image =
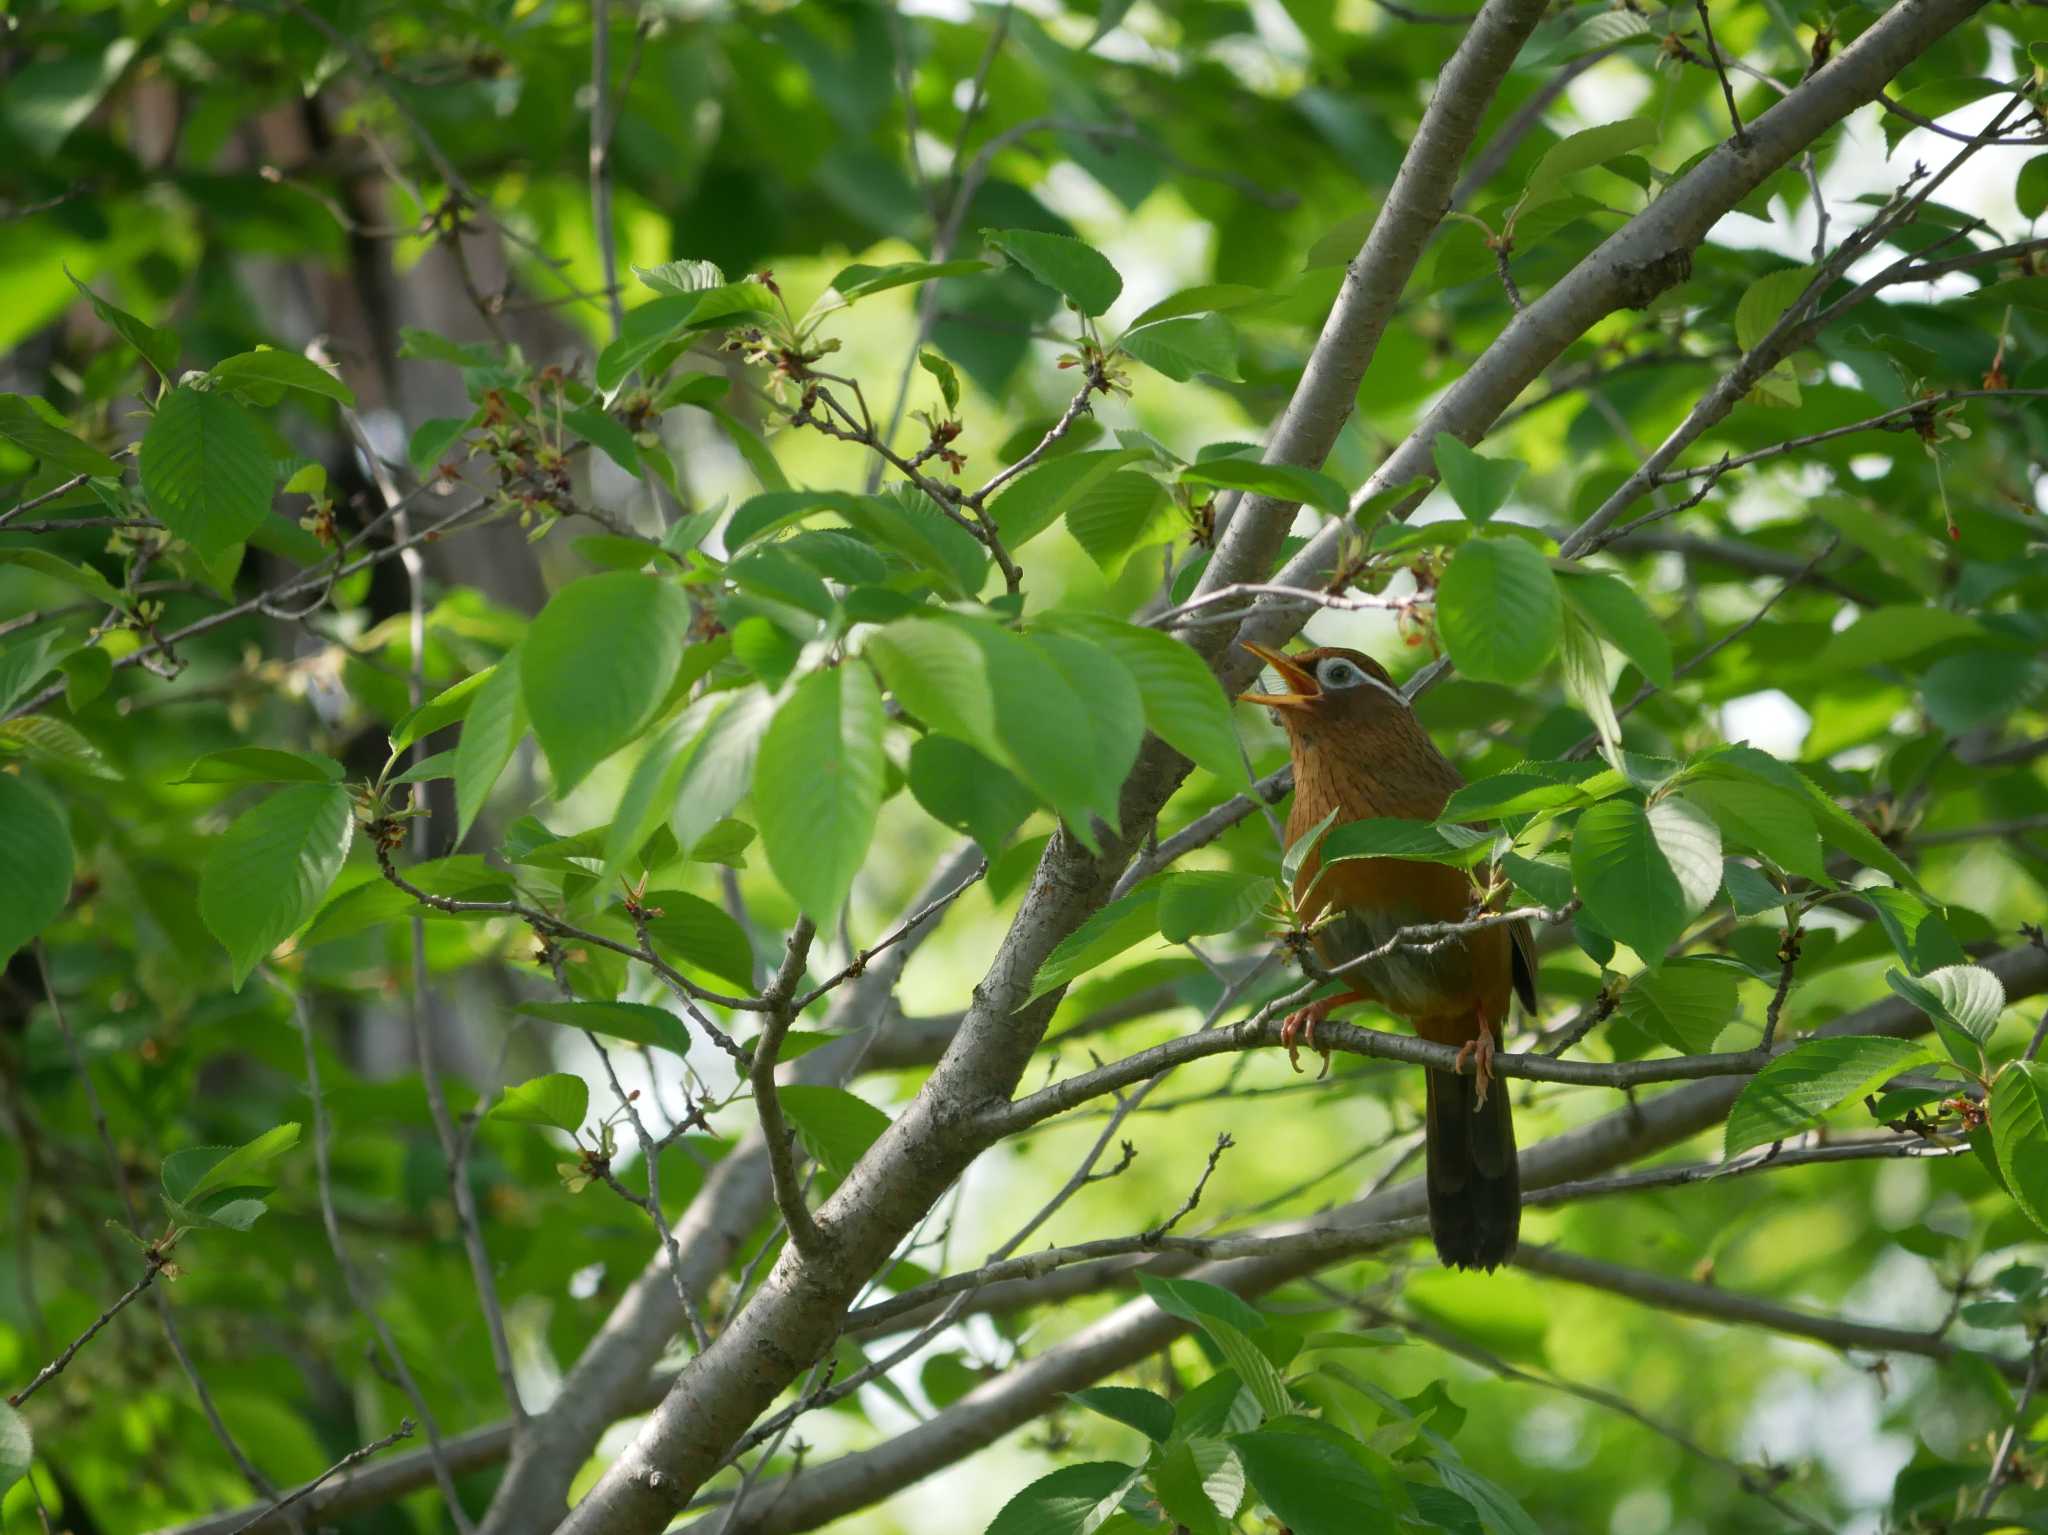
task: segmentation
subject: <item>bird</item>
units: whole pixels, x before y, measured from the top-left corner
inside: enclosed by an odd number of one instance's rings
[[[1536,962],[1529,926],[1522,922],[1473,930],[1431,950],[1403,948],[1339,973],[1349,991],[1315,1000],[1285,1020],[1281,1038],[1298,1070],[1298,1041],[1316,1049],[1314,1030],[1336,1008],[1355,1002],[1375,1003],[1411,1024],[1422,1039],[1459,1047],[1456,1071],[1430,1067],[1426,1076],[1425,1178],[1432,1235],[1440,1260],[1453,1268],[1491,1270],[1511,1257],[1519,1234],[1520,1202],[1516,1147],[1508,1092],[1495,1086],[1492,1060],[1515,992],[1534,1013]],[[1244,693],[1241,699],[1272,711],[1289,735],[1295,792],[1286,831],[1290,848],[1321,826],[1372,818],[1435,820],[1464,778],[1436,746],[1386,669],[1361,651],[1327,646],[1287,655],[1247,641],[1244,647],[1277,672],[1287,691]],[[1393,858],[1346,859],[1323,870],[1318,849],[1303,858],[1293,881],[1294,913],[1322,966],[1333,970],[1383,944],[1404,926],[1463,921],[1475,906],[1473,878],[1454,866]]]

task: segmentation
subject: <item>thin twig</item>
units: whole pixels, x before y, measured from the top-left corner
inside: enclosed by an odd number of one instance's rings
[[[282,1499],[272,1508],[264,1511],[237,1528],[233,1535],[240,1535],[314,1493],[329,1480],[396,1443],[411,1437],[416,1429],[412,1419],[402,1419],[398,1429],[380,1439],[364,1445],[346,1455],[318,1477]]]
[[[2025,1382],[2012,1419],[2004,1430],[1985,1486],[1975,1508],[1976,1518],[1983,1519],[1988,1516],[2012,1470],[2017,1443],[2042,1378],[2044,1359],[2048,1359],[2048,1330],[2036,1325],[2031,1331],[2030,1361]]]
[[[1714,40],[1707,0],[1695,0],[1696,11],[1700,19],[1706,51],[1720,81],[1732,128],[1732,135],[1738,150],[1746,153],[1751,146],[1739,113],[1732,84],[1729,79],[1727,64]]]
[[[46,1383],[61,1373],[84,1346],[154,1282],[166,1261],[157,1249],[151,1248],[146,1254],[146,1266],[142,1275],[132,1286],[110,1305],[74,1340],[55,1358],[41,1368],[27,1385],[7,1398],[9,1406],[18,1407],[32,1396]]]
[[[790,933],[782,966],[762,997],[768,1005],[763,1030],[755,1044],[748,1072],[768,1156],[776,1205],[789,1231],[790,1241],[803,1256],[816,1258],[823,1254],[824,1239],[806,1203],[796,1175],[792,1146],[793,1133],[783,1114],[774,1076],[781,1046],[798,1011],[790,999],[803,974],[816,926],[808,916],[800,918]]]

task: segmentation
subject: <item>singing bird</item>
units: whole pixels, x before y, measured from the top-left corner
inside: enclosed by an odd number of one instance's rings
[[[1512,1255],[1518,1235],[1520,1207],[1516,1151],[1508,1092],[1495,1086],[1491,1063],[1514,993],[1534,1012],[1536,959],[1526,923],[1481,928],[1430,951],[1399,949],[1339,974],[1348,991],[1313,1002],[1287,1019],[1282,1036],[1291,1053],[1333,1009],[1354,1002],[1373,1002],[1409,1022],[1423,1039],[1459,1047],[1458,1071],[1427,1071],[1426,1182],[1431,1230],[1440,1259],[1450,1267],[1492,1269]],[[1290,738],[1295,788],[1286,834],[1291,846],[1335,812],[1335,825],[1368,818],[1435,819],[1464,779],[1436,747],[1386,670],[1354,649],[1322,648],[1285,655],[1248,642],[1245,647],[1278,672],[1287,691],[1240,695],[1275,712]],[[1297,913],[1323,966],[1332,970],[1380,946],[1403,926],[1460,921],[1470,915],[1475,889],[1468,873],[1447,865],[1388,858],[1345,860],[1323,870],[1318,852],[1308,854],[1293,882]]]

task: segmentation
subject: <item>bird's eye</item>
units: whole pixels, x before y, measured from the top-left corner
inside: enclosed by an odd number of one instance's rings
[[[1325,688],[1341,689],[1356,686],[1366,680],[1364,673],[1354,664],[1341,658],[1332,658],[1323,662],[1319,670],[1319,680]]]

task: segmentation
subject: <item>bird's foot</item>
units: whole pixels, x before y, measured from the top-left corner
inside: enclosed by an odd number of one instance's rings
[[[1470,1057],[1478,1085],[1477,1103],[1483,1107],[1495,1077],[1492,1064],[1495,1053],[1492,1031],[1482,1026],[1480,1033],[1459,1048],[1455,1068],[1462,1073]]]
[[[1317,1044],[1315,1033],[1317,1025],[1326,1019],[1335,999],[1323,999],[1298,1010],[1287,1017],[1282,1026],[1280,1041],[1288,1053],[1291,1067],[1298,1073],[1302,1070],[1297,1056],[1302,1043],[1321,1054],[1322,1064],[1317,1080],[1327,1075],[1331,1065],[1331,1051]]]

